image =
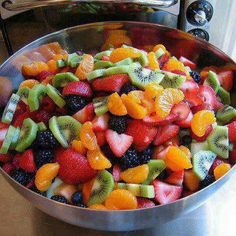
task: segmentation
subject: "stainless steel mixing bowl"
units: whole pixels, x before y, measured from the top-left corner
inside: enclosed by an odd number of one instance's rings
[[[118,28],[127,30],[127,35],[131,35],[130,36],[134,45],[141,47],[145,44],[153,45],[159,43],[163,43],[174,56],[178,57],[183,55],[196,62],[199,68],[210,65],[221,66],[227,65],[236,72],[236,64],[226,55],[221,51],[203,40],[198,39],[186,33],[173,29],[158,25],[136,22],[107,22],[78,26],[60,31],[41,38],[24,47],[7,60],[0,68],[0,75],[6,79],[0,79],[0,106],[5,104],[10,92],[18,87],[23,78],[19,70],[22,64],[27,60],[33,59],[39,55],[33,49],[45,44],[52,42],[59,42],[67,51],[72,52],[82,49],[86,52],[100,50],[104,42],[104,37],[110,29]],[[78,208],[74,206],[66,205],[53,201],[37,194],[17,183],[0,168],[0,172],[5,179],[22,195],[45,213],[71,224],[92,229],[114,231],[128,231],[152,227],[156,225],[170,221],[192,211],[201,205],[227,181],[235,170],[234,166],[225,176],[206,188],[190,196],[181,199],[171,204],[163,205],[147,209],[143,209],[120,211],[100,211]],[[233,97],[232,101],[236,101]]]

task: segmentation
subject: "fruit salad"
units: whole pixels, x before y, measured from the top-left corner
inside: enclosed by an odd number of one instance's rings
[[[173,202],[208,186],[228,172],[236,161],[236,150],[234,146],[236,139],[236,109],[230,105],[230,91],[233,85],[233,72],[226,68],[207,67],[199,71],[195,63],[184,57],[177,58],[168,51],[164,45],[157,44],[149,52],[125,45],[100,52],[94,55],[87,54],[67,53],[59,54],[47,62],[36,61],[22,66],[22,74],[25,79],[11,96],[2,115],[0,126],[0,165],[13,179],[32,191],[60,203],[98,210],[123,210],[152,207]]]

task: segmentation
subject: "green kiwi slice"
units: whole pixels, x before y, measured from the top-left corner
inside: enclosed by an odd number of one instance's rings
[[[216,154],[211,151],[200,151],[194,155],[193,158],[193,171],[198,177],[201,180],[205,179],[216,157]]]
[[[217,111],[216,116],[217,120],[219,121],[223,124],[225,124],[229,122],[234,118],[236,117],[236,109],[231,106],[227,105],[225,105],[225,106]]]
[[[99,61],[94,64],[94,68],[95,70],[100,69],[108,68],[113,66],[114,64],[112,62],[106,61]]]
[[[79,122],[72,117],[70,116],[63,116],[57,117],[53,116],[49,121],[49,127],[55,137],[61,145],[65,148],[67,148],[69,144],[70,143],[75,139],[79,139],[80,130],[81,126],[80,122]]]
[[[23,87],[19,89],[16,94],[19,95],[21,100],[27,105],[28,105],[28,98],[30,90],[28,87]]]
[[[165,88],[177,88],[181,87],[181,85],[185,82],[186,78],[186,77],[181,75],[175,74],[170,72],[162,71],[165,75],[163,80],[162,80],[160,84]]]
[[[208,77],[207,78],[204,82],[204,85],[208,85],[217,93],[220,87],[220,83],[219,81],[216,73],[212,71],[209,71]]]
[[[87,75],[87,79],[90,80],[91,80],[101,77],[105,76],[106,69],[99,69],[95,70],[91,72]]]
[[[50,198],[54,195],[56,195],[56,190],[59,186],[63,184],[63,182],[60,178],[56,177],[58,178],[55,178],[54,182],[52,183],[46,193],[47,198],[52,199]]]
[[[28,101],[29,107],[31,112],[34,111],[38,110],[43,96],[45,96],[47,91],[46,86],[45,86],[42,84],[38,84],[34,86],[29,92]]]
[[[165,162],[162,160],[151,160],[148,162],[149,172],[147,179],[142,183],[146,185],[147,185],[151,183],[166,167]]]
[[[5,137],[4,141],[1,147],[0,152],[2,154],[7,154],[7,153],[9,149],[11,144],[14,137],[16,128],[12,126],[9,126],[8,130]]]
[[[225,88],[220,87],[217,93],[217,97],[219,97],[220,101],[224,104],[228,104],[228,106],[231,102],[230,93],[224,89]]]
[[[159,70],[154,71],[144,68],[138,63],[134,63],[129,67],[129,71],[128,73],[131,79],[132,84],[142,89],[144,89],[147,83],[154,82],[159,83],[163,80],[164,76]]]
[[[143,67],[148,66],[149,62],[147,55],[147,53],[142,51],[138,51],[142,54],[141,55],[138,59],[138,61]]]
[[[45,87],[47,87],[47,94],[54,102],[57,106],[61,108],[65,106],[66,103],[59,91],[55,88],[49,84]]]
[[[157,59],[164,55],[165,53],[165,52],[162,48],[158,48],[160,49],[156,50],[155,54]]]
[[[15,150],[18,140],[20,136],[20,128],[15,128],[14,137],[13,135],[12,141],[10,145],[10,149],[9,147],[10,150]]]
[[[190,146],[191,154],[194,155],[200,151],[201,150],[209,150],[209,146],[207,141],[203,141],[205,142],[192,142]]]
[[[56,74],[52,82],[54,87],[63,87],[67,85],[68,83],[76,81],[79,81],[78,77],[76,77],[73,73],[69,72],[64,72],[66,73],[60,73]]]
[[[97,53],[94,57],[94,58],[99,60],[104,56],[110,56],[112,52],[111,50],[107,50],[105,51],[101,51],[103,52]]]
[[[56,64],[58,68],[62,68],[66,66],[66,62],[64,60],[60,59],[61,60],[57,60]]]
[[[41,131],[46,131],[47,129],[46,125],[43,123],[45,122],[41,122],[37,124],[38,126],[38,130]]]
[[[117,183],[116,188],[119,189],[124,189],[128,190],[134,195],[138,197],[153,198],[155,197],[155,194],[153,185],[134,184],[119,183]]]
[[[114,63],[114,66],[131,65],[133,63],[133,59],[131,58],[127,58],[125,59],[124,59],[118,62]]]
[[[119,65],[121,66],[117,66],[111,67],[107,69],[106,68],[105,75],[110,76],[108,75],[121,74],[127,74],[129,70],[129,66],[125,65]]]
[[[104,170],[99,173],[98,174],[95,180],[92,188],[90,197],[88,202],[88,206],[95,204],[100,204],[104,202],[107,197],[114,188],[114,181],[113,177],[108,171]]]
[[[66,65],[71,67],[74,68],[78,66],[82,60],[83,58],[83,56],[80,56],[76,53],[71,53],[73,54],[69,54],[66,61]]]
[[[8,124],[10,124],[12,120],[17,107],[17,105],[20,99],[20,96],[16,94],[12,94],[3,112],[2,118],[2,122]]]
[[[226,159],[229,157],[229,144],[228,131],[228,127],[226,126],[216,126],[212,132],[208,137],[207,139],[209,147],[210,150],[215,153],[219,156]]]
[[[106,113],[107,111],[108,113],[108,108],[107,104],[108,100],[108,97],[98,97],[93,99],[93,103],[95,111],[95,114],[98,116],[100,116]]]
[[[15,150],[19,152],[22,152],[30,146],[36,138],[37,133],[38,129],[38,126],[32,119],[28,118],[26,119],[25,119],[21,128],[20,135],[18,142],[16,146]]]

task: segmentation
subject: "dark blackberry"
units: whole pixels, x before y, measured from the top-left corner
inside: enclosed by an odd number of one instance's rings
[[[125,94],[127,94],[132,91],[137,90],[139,89],[137,87],[133,85],[128,82],[126,83],[122,86],[122,87],[120,91],[120,95]]]
[[[127,123],[128,119],[127,116],[116,116],[112,115],[109,120],[109,127],[113,130],[120,134],[125,132],[127,128]]]
[[[83,208],[87,208],[86,205],[82,204],[78,204],[75,206]]]
[[[78,206],[78,205],[83,203],[83,197],[81,192],[76,192],[72,195],[71,200],[71,201],[73,204]]]
[[[200,83],[201,82],[201,78],[199,73],[195,71],[191,71],[190,74],[190,75],[194,80],[196,83]]]
[[[36,144],[38,148],[51,149],[52,149],[58,146],[59,144],[58,142],[50,130],[48,130],[44,131],[38,132],[35,142],[35,144]]]
[[[35,158],[34,158],[37,169],[38,169],[42,166],[47,163],[51,163],[52,162],[54,157],[53,152],[52,150],[48,149],[40,149],[36,151]]]
[[[33,176],[32,174],[28,173],[21,169],[16,169],[12,171],[11,176],[14,180],[21,184],[25,186],[32,180]]]
[[[63,196],[58,195],[54,195],[50,198],[53,200],[61,203],[68,204],[68,203],[67,199]]]
[[[215,180],[214,176],[212,175],[207,175],[204,180],[202,180],[200,184],[201,188],[205,188],[206,187],[213,183]]]
[[[181,139],[181,144],[185,146],[189,146],[192,142],[192,137],[189,135],[184,135]]]
[[[87,99],[77,95],[67,95],[65,98],[66,102],[66,106],[71,113],[74,113],[82,109],[86,106],[88,102],[87,103]]]
[[[126,169],[135,167],[139,165],[140,165],[139,158],[139,156],[136,150],[131,148],[119,159],[120,163],[122,169]]]
[[[149,147],[143,151],[144,152],[139,153],[139,162],[140,164],[144,164],[148,163],[151,158],[151,157],[153,153],[153,149],[151,146]]]
[[[38,195],[46,196],[46,192],[42,192],[37,189],[36,186],[34,186],[29,189],[32,190],[34,192],[40,194]]]
[[[112,165],[117,163],[118,161],[118,159],[113,153],[109,146],[110,145],[103,145],[101,148],[102,151],[105,156],[109,159],[112,164]]]

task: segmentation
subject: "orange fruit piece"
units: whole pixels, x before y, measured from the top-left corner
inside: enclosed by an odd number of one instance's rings
[[[50,84],[54,78],[54,76],[52,75],[48,76],[41,82],[41,83],[45,85]]]
[[[72,148],[81,154],[84,155],[87,153],[87,150],[83,144],[82,141],[77,140],[73,140],[72,143]]]
[[[191,151],[185,146],[182,145],[178,148],[185,153],[189,158],[189,160],[192,156]]]
[[[38,61],[33,61],[32,63],[28,64],[22,66],[22,74],[29,76],[36,76],[43,71],[48,71],[49,69],[48,65],[44,62]]]
[[[141,104],[141,103],[144,98],[144,92],[140,90],[136,90],[132,91],[128,93],[128,97],[130,98],[135,102],[139,104]]]
[[[196,113],[195,113],[191,121],[191,129],[193,133],[199,137],[203,137],[204,136],[206,131],[209,126],[216,122],[216,120],[215,116],[213,112],[208,110],[202,110]]]
[[[117,92],[112,94],[108,97],[108,110],[113,114],[118,116],[122,116],[127,114],[127,110],[121,98]]]
[[[53,179],[58,175],[58,173],[60,166],[58,163],[48,163],[50,164],[46,164],[39,168],[37,172],[36,171],[35,180],[35,186],[36,186],[38,190],[42,192],[47,191],[51,184]]]
[[[98,146],[96,136],[94,132],[93,131],[93,126],[91,122],[85,122],[82,126],[80,132],[80,137],[81,141],[84,146],[85,147],[90,150],[94,150],[98,148]]]
[[[199,189],[200,181],[198,177],[196,175],[192,170],[187,170],[186,172],[185,170],[184,177],[184,181],[185,187],[189,190],[194,192],[198,190]]]
[[[107,209],[104,205],[100,204],[93,204],[95,205],[91,205],[87,208],[91,209],[98,210],[107,210]]]
[[[87,204],[90,197],[90,196],[92,189],[95,179],[95,178],[83,184],[82,190],[83,200],[84,203]]]
[[[114,63],[118,62],[127,58],[139,58],[141,55],[142,54],[138,51],[132,48],[118,48],[114,50],[113,50],[110,56],[110,61]]]
[[[105,207],[110,210],[123,210],[136,209],[138,205],[137,200],[137,199],[132,193],[127,190],[122,189],[118,189],[111,192],[105,201]]]
[[[148,56],[147,54],[150,69],[153,70],[160,69],[160,67],[158,61],[154,52],[150,52],[149,54],[148,52]]]
[[[68,56],[68,54],[66,53],[64,54],[56,54],[53,56],[53,60],[57,61],[58,60],[63,60],[61,59],[66,60]]]
[[[20,84],[19,88],[27,87],[31,89],[32,87],[33,89],[34,85],[39,84],[39,81],[37,80],[31,79],[27,79],[29,80],[25,80]]]
[[[76,70],[75,74],[80,80],[84,80],[87,79],[87,74],[91,72],[92,70],[93,72],[94,66],[94,59],[92,55],[86,54],[83,57],[83,58],[78,67]]]
[[[102,47],[102,51],[105,50],[112,48],[110,47],[118,48],[125,44],[126,45],[132,45],[132,41],[131,41],[130,37],[123,33],[124,34],[120,33],[116,34],[117,33],[111,33],[113,34],[109,35],[104,44]]]
[[[217,180],[223,176],[231,169],[231,165],[226,163],[223,163],[219,165],[214,169],[214,176],[216,180]]]
[[[154,52],[155,52],[159,49],[161,48],[165,53],[167,51],[164,45],[160,44],[158,44],[154,46],[153,51]]]
[[[150,82],[152,83],[148,83],[145,88],[144,94],[145,98],[146,98],[153,101],[156,97],[160,95],[162,91],[163,93],[164,89],[164,88],[156,83],[154,82]]]
[[[147,179],[149,171],[149,168],[147,164],[145,164],[132,168],[130,168],[122,172],[120,176],[123,181],[127,183],[140,184],[144,182]]]
[[[157,115],[161,118],[164,118],[170,114],[171,110],[173,105],[177,104],[183,100],[184,99],[184,95],[182,91],[178,89],[172,88],[166,88],[161,92],[159,96],[156,97],[155,102],[155,106]]]
[[[184,72],[186,72],[186,69],[182,62],[178,61],[177,59],[172,57],[172,59],[171,57],[165,65],[164,65],[162,69],[165,70],[169,71],[178,70]]]
[[[105,157],[101,151],[97,150],[92,150],[94,151],[88,150],[87,154],[87,158],[90,165],[93,169],[98,170],[102,170],[110,168],[112,165],[110,161]]]
[[[47,62],[48,68],[49,66],[49,71],[53,73],[56,73],[58,69],[57,66],[57,64],[55,60],[50,60]]]
[[[181,150],[178,147],[174,146],[170,146],[170,147],[167,152],[165,157],[164,160],[168,168],[169,168],[173,171],[177,171],[185,169],[189,169],[193,167],[192,166],[190,158]]]

